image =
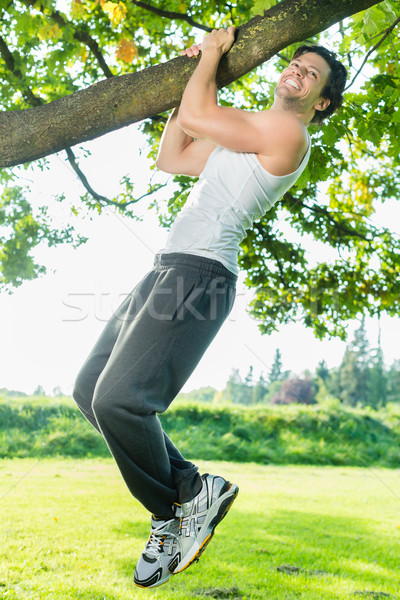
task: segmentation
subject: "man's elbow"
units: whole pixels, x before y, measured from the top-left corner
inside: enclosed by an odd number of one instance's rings
[[[167,173],[174,174],[174,171],[170,162],[167,158],[157,157],[155,164],[156,168],[162,171]]]
[[[193,137],[198,137],[201,132],[199,130],[202,119],[198,116],[195,115],[189,111],[184,111],[180,110],[179,115],[178,113],[177,123],[182,130],[189,135]]]

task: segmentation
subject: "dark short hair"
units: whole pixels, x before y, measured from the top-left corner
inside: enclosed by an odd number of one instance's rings
[[[347,77],[347,71],[343,64],[336,58],[336,54],[322,46],[318,45],[301,45],[295,52],[292,59],[293,60],[307,53],[315,53],[319,55],[328,63],[331,72],[327,83],[321,93],[322,97],[330,100],[329,106],[323,111],[316,111],[311,123],[321,124],[323,120],[331,116],[343,103],[343,93]]]

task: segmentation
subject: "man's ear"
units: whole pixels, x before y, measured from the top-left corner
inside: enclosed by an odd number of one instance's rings
[[[329,99],[325,98],[321,98],[314,106],[314,109],[320,111],[324,111],[330,104],[331,103]]]

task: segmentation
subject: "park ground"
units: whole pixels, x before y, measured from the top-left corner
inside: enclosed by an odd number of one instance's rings
[[[400,599],[400,486],[399,471],[380,468],[294,466],[270,466],[217,462],[200,462],[201,471],[222,474],[240,485],[239,496],[199,562],[160,587],[149,590],[137,589],[132,582],[135,563],[143,549],[149,530],[149,517],[145,510],[130,496],[111,459],[3,459],[0,463],[1,498],[0,597],[15,600],[126,600],[150,598],[156,600],[180,600],[208,598],[247,600],[266,599],[275,600],[298,599],[315,600],[379,598]]]

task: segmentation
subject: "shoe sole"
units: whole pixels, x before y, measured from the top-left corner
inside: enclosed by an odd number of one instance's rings
[[[134,579],[134,584],[138,587],[142,588],[143,589],[148,589],[161,586],[162,585],[168,582],[173,575],[173,574],[174,573],[170,572],[169,576],[165,577],[164,579],[160,580],[155,583],[150,585],[146,585],[145,582],[139,582]]]
[[[219,524],[226,515],[238,495],[239,489],[236,484],[230,484],[229,488],[218,500],[212,507],[214,510],[210,512],[200,530],[196,541],[186,555],[172,572],[174,575],[181,572],[190,566],[194,561],[198,560],[200,556],[204,551],[214,534],[216,526]]]
[[[173,575],[173,573],[171,573],[171,576],[163,580],[158,582],[155,584],[147,586],[148,585],[144,585],[135,581],[134,582],[135,585],[143,589],[148,589],[158,587],[168,582]]]

